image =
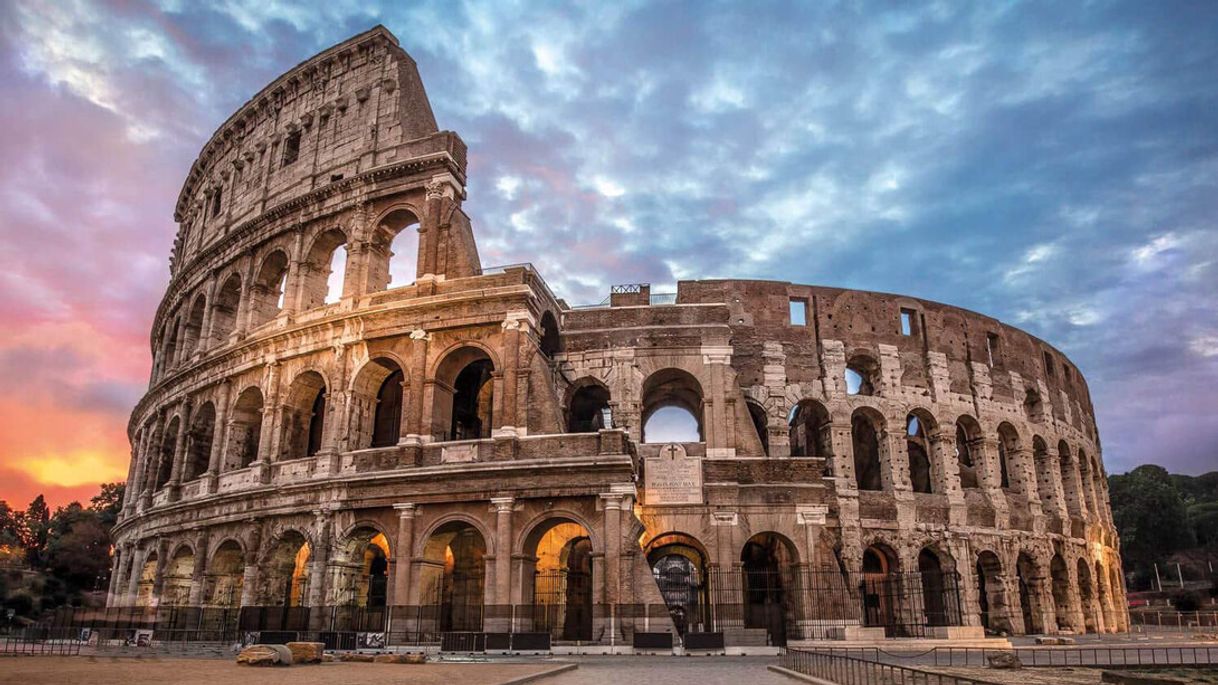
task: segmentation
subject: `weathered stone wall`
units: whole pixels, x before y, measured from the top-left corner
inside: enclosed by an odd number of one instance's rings
[[[1126,625],[1118,549],[1087,383],[1066,357],[1043,341],[981,314],[903,296],[765,281],[718,280],[680,282],[674,303],[654,304],[646,286],[614,291],[610,306],[574,309],[557,300],[531,265],[484,271],[464,212],[464,146],[455,134],[437,132],[413,62],[380,27],[304,62],[259,94],[215,134],[190,173],[177,212],[183,227],[169,287],[153,326],[154,376],[129,425],[134,454],[117,539],[111,603],[235,605],[288,601],[317,606],[341,603],[369,587],[357,553],[374,538],[389,560],[389,605],[422,604],[453,530],[475,539],[481,601],[489,606],[531,604],[540,540],[561,524],[576,524],[588,540],[596,605],[655,603],[658,590],[647,582],[649,556],[676,540],[697,553],[705,573],[738,571],[750,541],[781,541],[784,567],[860,574],[878,556],[892,573],[917,573],[927,561],[960,577],[964,623],[1013,632],[1120,629]],[[695,416],[700,436],[679,449],[699,463],[702,485],[691,504],[649,505],[644,476],[663,446],[646,441],[647,418],[666,405],[681,407]],[[401,231],[418,231],[416,282],[387,290],[389,256]],[[275,170],[233,165],[295,130],[302,133],[298,160]],[[337,301],[323,301],[331,256],[340,245],[347,248],[345,279]],[[215,221],[198,223],[210,188],[227,188],[224,211]],[[308,543],[308,562],[292,581],[289,549]],[[591,396],[607,398],[589,414],[578,407]],[[792,320],[793,301],[806,320]]]

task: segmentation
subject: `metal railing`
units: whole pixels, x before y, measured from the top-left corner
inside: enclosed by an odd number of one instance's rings
[[[23,631],[15,635],[0,637],[0,655],[9,656],[74,656],[79,654],[82,644],[80,633],[67,630],[48,631],[44,630]]]
[[[789,649],[781,658],[781,665],[786,669],[843,685],[872,685],[876,683],[883,683],[890,685],[1000,685],[993,681],[939,673],[911,667],[828,652]]]
[[[1181,666],[1218,666],[1218,646],[1110,647],[1019,647],[1011,649],[992,649],[973,647],[955,647],[939,646],[915,652],[896,652],[878,648],[817,648],[816,653],[900,665],[947,667],[984,667],[989,665],[989,657],[999,654],[1014,654],[1024,667],[1102,667]]]
[[[1178,631],[1187,631],[1205,628],[1218,628],[1218,611],[1201,611],[1191,612],[1169,611],[1165,612],[1157,611],[1130,611],[1129,616],[1131,628],[1142,628]]]

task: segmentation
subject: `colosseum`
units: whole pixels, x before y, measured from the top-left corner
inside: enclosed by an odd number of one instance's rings
[[[905,296],[761,280],[681,280],[674,293],[652,292],[648,284],[617,285],[597,305],[575,306],[558,297],[530,264],[484,268],[465,210],[467,149],[458,134],[438,128],[415,63],[389,31],[378,26],[302,62],[255,95],[216,131],[193,164],[177,199],[170,283],[152,323],[152,378],[129,423],[132,457],[115,547],[109,606],[239,622],[242,630],[323,631],[331,641],[371,635],[390,644],[583,645],[719,648],[831,639],[977,639],[985,635],[1119,631],[1127,629],[1125,592],[1091,401],[1085,379],[1064,355],[1042,340],[981,314]]]

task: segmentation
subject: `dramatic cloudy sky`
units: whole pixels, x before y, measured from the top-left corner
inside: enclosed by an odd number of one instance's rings
[[[1211,2],[965,2],[906,7],[914,3],[583,3],[567,7],[519,4],[401,3],[380,11],[366,1],[330,0],[308,9],[277,0],[227,0],[211,5],[180,0],[12,0],[0,4],[0,494],[20,507],[39,491],[59,504],[126,476],[128,413],[147,382],[149,322],[167,279],[174,198],[194,155],[219,123],[272,78],[327,46],[382,22],[418,61],[440,125],[460,132],[471,148],[469,200],[485,264],[533,261],[569,302],[598,302],[613,282],[651,281],[661,291],[688,277],[760,277],[906,293],[986,312],[1041,336],[1068,353],[1090,380],[1110,471],[1152,461],[1191,474],[1218,467],[1218,4]]]

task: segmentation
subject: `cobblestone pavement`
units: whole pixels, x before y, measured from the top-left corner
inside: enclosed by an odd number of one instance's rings
[[[778,658],[769,657],[702,656],[689,657],[614,656],[610,657],[582,657],[568,659],[579,664],[578,669],[540,680],[545,685],[618,685],[622,683],[645,683],[652,685],[680,684],[685,685],[791,685],[797,681],[769,671],[766,666],[778,663]]]

